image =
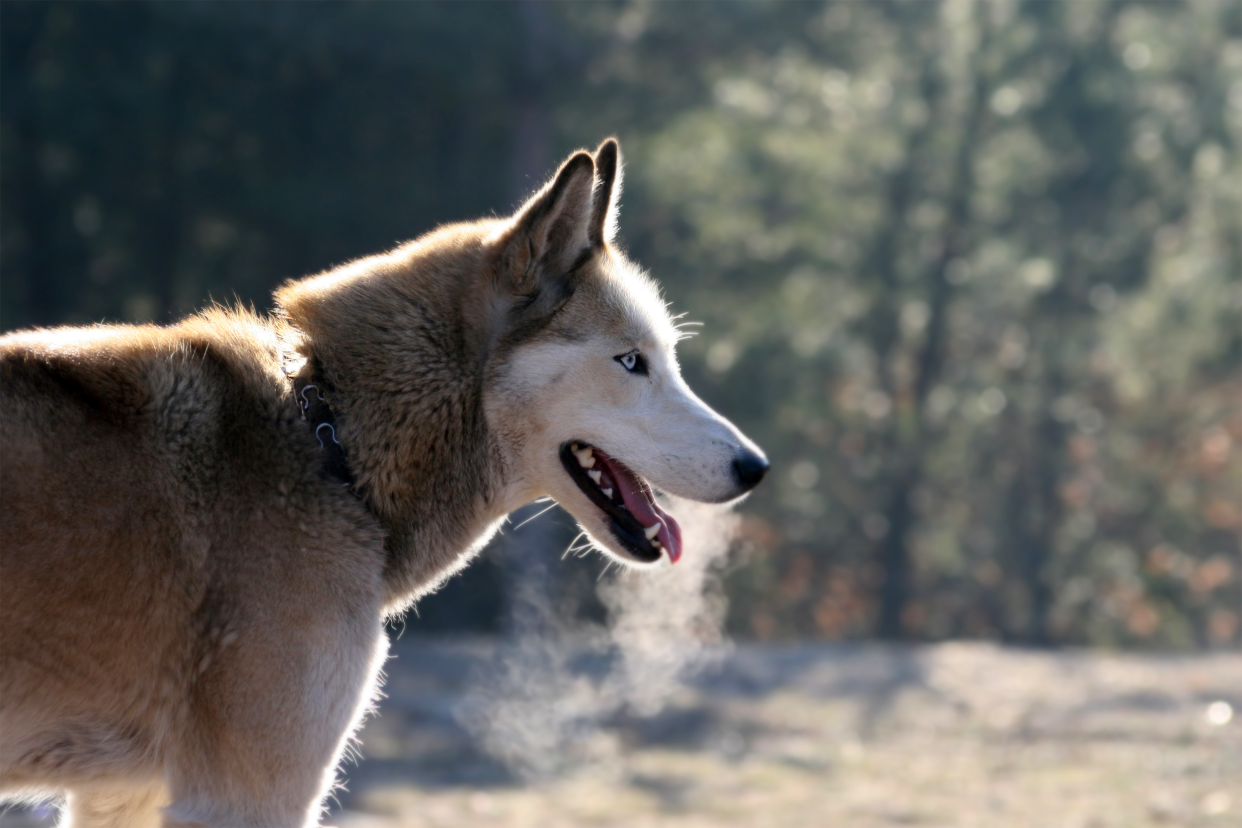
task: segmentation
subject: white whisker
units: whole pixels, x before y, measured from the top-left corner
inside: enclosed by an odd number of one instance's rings
[[[673,330],[677,331],[678,337],[677,341],[682,341],[698,334],[700,331],[692,330],[685,330],[688,328],[701,326],[705,323],[694,321],[676,323]]]
[[[575,551],[574,546],[580,538],[584,537],[586,533],[584,529],[571,540],[564,553],[562,554],[561,559],[563,560],[570,554]]]
[[[557,505],[554,502],[553,504],[542,510],[536,514],[528,518],[521,523],[514,527],[513,527],[515,531],[521,528],[530,522],[551,510]]]

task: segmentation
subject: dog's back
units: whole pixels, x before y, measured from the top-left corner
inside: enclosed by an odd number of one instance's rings
[[[320,472],[318,456],[282,375],[275,330],[249,314],[214,311],[171,328],[107,327],[26,332],[0,339],[0,488],[5,514],[0,559],[0,788],[89,784],[97,777],[155,779],[164,765],[254,762],[250,777],[261,786],[280,769],[225,748],[240,707],[270,730],[273,718],[290,720],[278,730],[297,729],[307,698],[315,689],[281,684],[282,670],[297,684],[315,645],[361,658],[362,664],[337,665],[347,674],[363,672],[374,648],[383,562],[382,539],[370,515]],[[310,700],[312,715],[349,716],[353,711],[324,711]],[[293,643],[275,636],[291,627],[303,634]],[[341,615],[358,619],[342,626]]]
[[[11,782],[44,779],[50,770],[71,777],[100,761],[133,763],[157,741],[149,720],[152,678],[163,674],[162,663],[178,645],[177,620],[191,610],[192,598],[172,589],[182,556],[177,517],[169,507],[169,463],[154,450],[155,425],[144,380],[156,359],[150,331],[95,328],[89,331],[47,331],[5,338],[0,356],[0,489],[4,497],[5,521],[0,566],[0,695],[4,738],[0,745],[0,765]],[[135,604],[150,608],[142,622],[118,610]],[[124,669],[100,668],[118,654],[124,659]],[[162,485],[149,485],[153,470]]]

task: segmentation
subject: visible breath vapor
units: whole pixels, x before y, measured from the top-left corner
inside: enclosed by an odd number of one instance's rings
[[[685,548],[679,564],[645,571],[624,571],[600,582],[599,595],[609,613],[606,627],[563,618],[547,592],[556,560],[538,544],[549,539],[537,520],[518,540],[534,554],[524,555],[522,576],[514,600],[512,642],[503,647],[462,703],[458,717],[486,751],[527,780],[543,779],[586,767],[607,770],[618,756],[617,739],[606,731],[607,722],[621,716],[651,716],[661,711],[688,679],[721,656],[725,642],[722,629],[726,605],[720,577],[739,518],[726,508],[677,500],[671,509],[684,529]]]

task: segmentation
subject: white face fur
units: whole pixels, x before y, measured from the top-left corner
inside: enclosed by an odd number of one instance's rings
[[[631,272],[607,277],[617,293],[596,329],[573,340],[545,337],[516,348],[509,359],[500,391],[490,400],[489,419],[519,449],[511,461],[511,497],[518,503],[549,494],[575,517],[596,546],[629,563],[653,563],[617,538],[611,517],[587,496],[564,465],[565,446],[590,445],[626,467],[655,489],[695,501],[721,503],[740,497],[754,486],[739,482],[734,461],[743,453],[762,458],[762,454],[739,430],[700,400],[682,379],[674,350],[677,334],[652,284],[642,275]]]
[[[485,413],[502,450],[507,488],[496,505],[507,512],[538,496],[551,495],[575,517],[597,547],[628,563],[649,564],[667,558],[675,563],[683,547],[678,522],[660,507],[652,489],[703,502],[725,502],[742,496],[761,481],[769,465],[756,446],[694,395],[681,377],[674,350],[678,335],[655,285],[611,246],[621,183],[620,151],[614,139],[607,139],[594,154],[576,152],[561,167],[554,178],[515,215],[514,222],[497,235],[500,273],[509,274],[511,294],[498,305],[500,320],[517,308],[537,307],[541,297],[570,296],[562,308],[547,307],[544,328],[508,353],[484,399]]]

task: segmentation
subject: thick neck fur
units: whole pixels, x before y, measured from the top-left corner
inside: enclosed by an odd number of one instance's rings
[[[562,164],[556,175],[509,220],[489,220],[445,227],[389,253],[362,259],[321,275],[285,285],[275,296],[289,323],[290,346],[306,359],[304,378],[316,373],[326,382],[351,470],[363,495],[387,532],[386,602],[391,610],[408,604],[463,566],[523,494],[522,484],[511,484],[500,442],[517,458],[521,441],[510,434],[498,438],[489,431],[483,395],[511,348],[549,323],[580,286],[590,260],[607,244],[620,166],[617,143],[609,139],[594,154],[577,151]]]
[[[424,240],[282,288],[276,296],[292,327],[290,345],[306,360],[302,373],[318,372],[327,385],[357,487],[387,532],[386,604],[392,609],[404,607],[462,567],[485,541],[503,514],[504,463],[487,427],[482,398],[486,335],[478,329],[487,312],[478,302],[491,269],[487,249],[477,232],[447,228]]]

